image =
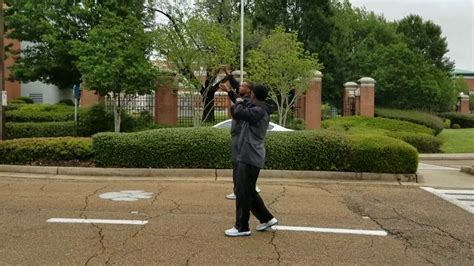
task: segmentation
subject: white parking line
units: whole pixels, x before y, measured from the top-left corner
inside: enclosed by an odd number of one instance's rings
[[[349,234],[361,235],[382,236],[386,236],[388,235],[386,231],[382,230],[369,230],[353,229],[331,228],[308,227],[292,226],[285,226],[275,225],[277,226],[272,226],[272,229],[279,231],[298,231],[305,232],[326,233]]]
[[[429,187],[421,187],[422,189],[431,193],[439,197],[444,199],[449,202],[469,212],[470,213],[474,214],[474,190],[460,190],[436,189]]]
[[[434,165],[422,163],[419,163],[418,166],[418,170],[448,170],[459,171],[459,168],[449,167]]]
[[[112,224],[133,225],[144,225],[148,223],[148,221],[138,220],[126,220],[104,219],[87,219],[67,218],[51,218],[46,221],[49,223],[71,223],[92,224]]]

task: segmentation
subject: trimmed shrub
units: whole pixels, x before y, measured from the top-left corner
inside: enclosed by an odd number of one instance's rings
[[[396,173],[416,173],[418,158],[416,150],[411,146],[399,140],[382,136],[366,138],[329,132],[313,131],[300,131],[296,132],[269,132],[266,142],[267,152],[266,169],[295,170],[356,171]],[[96,164],[103,167],[158,168],[231,168],[231,139],[229,131],[212,128],[171,128],[132,133],[98,133],[93,138],[93,151]],[[357,166],[362,160],[367,160],[362,164]]]
[[[25,103],[24,102],[18,103],[17,104],[16,100],[14,100],[10,102],[9,101],[8,105],[7,105],[5,110],[7,111],[11,111],[20,109]]]
[[[431,114],[419,111],[409,110],[387,109],[383,108],[377,108],[375,111],[375,115],[378,117],[401,120],[425,126],[434,130],[434,135],[438,135],[445,127],[444,123],[438,116]]]
[[[70,122],[53,122],[31,123],[6,123],[7,139],[25,138],[42,137],[52,137],[73,136],[77,136],[76,129],[76,123],[72,121]]]
[[[22,105],[19,109],[6,112],[6,118],[7,122],[53,122],[70,121],[74,119],[74,108],[69,106],[61,105],[54,105],[32,104]]]
[[[62,99],[64,100],[60,100],[57,104],[60,104],[68,106],[75,106],[74,101],[70,99]]]
[[[394,138],[399,139],[411,145],[416,148],[419,153],[436,153],[440,151],[440,148],[443,143],[441,140],[431,135],[422,133],[397,132],[389,132],[385,135],[387,135]]]
[[[417,133],[433,134],[433,130],[424,126],[416,124],[409,122],[391,119],[383,118],[372,118],[356,116],[349,117],[341,117],[325,120],[322,123],[322,127],[326,129],[330,129],[334,131],[337,131],[355,134],[362,134],[368,131],[375,132],[384,133],[388,131],[399,131]]]
[[[365,135],[351,135],[352,146],[351,155],[349,162],[351,171],[362,172],[393,173],[416,173],[418,165],[418,154],[415,148],[403,141],[385,136],[365,134]]]
[[[315,170],[338,171],[345,170],[348,166],[345,158],[350,152],[350,142],[347,137],[341,134],[335,134],[330,132],[316,131],[299,131],[295,132],[269,132],[267,135],[266,144],[267,154],[265,168],[271,169],[290,170]]]
[[[451,125],[454,126],[454,124],[458,124],[461,128],[474,128],[474,114],[467,114],[456,112],[447,112],[449,113],[444,113],[440,114],[441,117],[452,120],[451,121]]]
[[[66,137],[64,138],[41,138],[25,139],[9,140],[0,142],[0,164],[28,164],[33,162],[44,161],[83,160],[89,160],[92,155],[92,142],[90,138],[78,138]]]
[[[103,105],[98,104],[91,107],[87,109],[80,109],[79,113],[78,126],[78,136],[91,136],[96,133],[101,132],[113,131],[113,115],[105,111]]]
[[[15,98],[15,100],[24,102],[25,103],[29,104],[33,104],[34,102],[32,98],[27,96],[22,96]]]
[[[461,126],[458,124],[453,124],[452,127],[452,129],[461,129]]]

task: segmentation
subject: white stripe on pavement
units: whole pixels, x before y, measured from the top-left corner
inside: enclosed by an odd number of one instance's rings
[[[87,219],[67,218],[51,218],[46,221],[49,223],[72,223],[93,224],[113,224],[134,225],[144,225],[148,223],[148,221],[138,220],[126,220],[104,219]]]
[[[448,167],[435,165],[427,164],[423,163],[419,163],[418,166],[418,170],[452,170],[459,171],[459,168]]]
[[[429,187],[421,187],[421,189],[425,190],[463,209],[467,211],[472,214],[474,214],[474,201],[472,197],[474,194],[474,190],[454,190],[440,189],[436,189]]]
[[[382,236],[386,236],[388,235],[386,231],[382,230],[370,230],[352,229],[330,228],[307,227],[293,226],[285,226],[275,225],[277,226],[272,226],[272,229],[279,231],[298,231],[305,232],[326,233],[349,234],[363,235]]]

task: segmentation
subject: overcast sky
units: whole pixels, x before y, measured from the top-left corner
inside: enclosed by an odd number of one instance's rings
[[[349,0],[353,5],[359,7],[365,6],[367,10],[383,15],[387,20],[399,20],[410,14],[416,14],[422,16],[425,20],[430,20],[441,27],[444,35],[447,39],[449,51],[448,56],[456,63],[456,68],[474,71],[474,0]]]

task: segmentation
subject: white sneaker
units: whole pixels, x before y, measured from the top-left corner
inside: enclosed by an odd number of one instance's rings
[[[236,200],[236,196],[235,193],[231,192],[233,193],[231,193],[227,195],[226,194],[226,199],[232,200]]]
[[[256,226],[256,230],[259,231],[264,231],[269,228],[273,226],[278,224],[279,222],[276,218],[272,218],[271,220],[265,223],[260,224]]]
[[[255,188],[255,189],[257,193],[260,193],[261,191],[257,185]]]
[[[226,230],[225,231],[225,235],[231,237],[247,236],[251,235],[251,231],[249,231],[239,232],[234,226],[233,228]]]

